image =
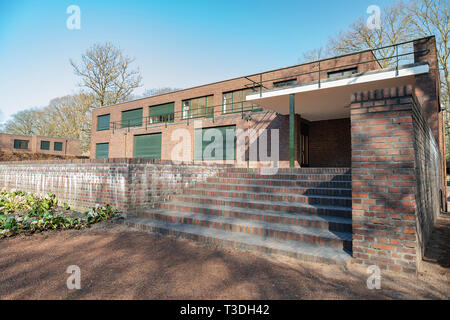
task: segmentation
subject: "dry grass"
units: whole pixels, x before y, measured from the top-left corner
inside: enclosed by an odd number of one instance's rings
[[[0,162],[11,161],[15,161],[36,160],[40,160],[63,159],[67,159],[88,158],[86,157],[65,156],[46,154],[39,153],[23,152],[13,152],[5,150],[0,150]]]

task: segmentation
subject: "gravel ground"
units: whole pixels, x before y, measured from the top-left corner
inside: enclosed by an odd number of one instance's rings
[[[450,219],[441,219],[430,245],[421,273],[416,277],[382,272],[381,290],[368,290],[366,284],[367,276],[366,269],[358,265],[332,266],[309,263],[288,258],[215,248],[188,241],[141,232],[110,222],[104,222],[86,230],[50,231],[45,233],[0,240],[0,299],[449,299],[449,277],[450,273],[449,252]],[[69,276],[65,271],[69,265],[78,265],[81,270],[81,290],[67,290],[66,281]]]

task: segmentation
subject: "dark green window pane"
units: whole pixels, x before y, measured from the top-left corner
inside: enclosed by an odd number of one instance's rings
[[[97,117],[97,131],[108,130],[110,129],[110,114],[106,114],[108,115],[102,115]]]
[[[195,129],[194,144],[194,160],[236,160],[236,141],[235,126],[225,126],[223,127],[216,127],[200,129]],[[217,141],[217,146],[215,140],[221,138],[221,140]],[[218,151],[220,147],[222,152]]]
[[[122,128],[131,127],[135,127],[142,126],[143,111],[142,107],[138,109],[130,110],[122,112]]]
[[[174,118],[174,103],[167,103],[169,104],[164,104],[155,106],[151,106],[149,109],[149,123],[169,122],[173,122]]]
[[[161,137],[162,137],[161,133],[156,133],[158,134],[154,134],[138,135],[134,136],[134,158],[144,158],[161,159]]]
[[[41,142],[40,146],[41,150],[50,150],[50,141],[41,141]]]
[[[96,157],[97,159],[101,159],[108,158],[109,156],[109,143],[100,143],[96,144]]]
[[[54,142],[54,151],[62,151],[63,149],[63,143],[61,142]]]
[[[29,141],[27,140],[23,140],[15,139],[14,142],[14,148],[17,149],[28,149],[28,147]]]

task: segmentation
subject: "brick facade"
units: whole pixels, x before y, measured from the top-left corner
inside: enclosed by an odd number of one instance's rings
[[[51,155],[70,156],[81,156],[81,142],[78,140],[59,138],[50,137],[34,136],[29,136],[6,134],[0,133],[0,150],[5,151],[33,153],[39,153]],[[23,140],[28,141],[28,149],[18,149],[14,148],[14,140]],[[45,150],[41,149],[41,141],[45,141],[49,142],[49,150]],[[55,150],[54,145],[55,142],[58,142],[62,144],[62,150]]]
[[[345,119],[341,119],[311,122],[309,125],[309,139],[310,146],[309,150],[310,154],[310,167],[351,167],[351,146],[350,123],[350,118]]]
[[[202,127],[207,127],[231,125],[236,125],[236,129],[246,130],[252,128],[257,130],[267,128],[280,130],[280,167],[289,167],[289,125],[288,116],[277,114],[270,110],[265,109],[261,112],[253,113],[249,122],[242,118],[241,114],[222,114],[223,93],[244,88],[251,83],[245,76],[233,79],[183,90],[161,95],[100,108],[93,111],[92,122],[92,128],[97,128],[97,116],[110,114],[110,122],[115,123],[120,123],[122,111],[143,108],[143,119],[149,116],[149,107],[160,104],[174,102],[174,123],[161,124],[123,129],[99,131],[93,130],[91,140],[90,157],[95,159],[96,144],[109,142],[109,158],[133,158],[134,135],[153,133],[162,133],[162,144],[161,157],[165,160],[171,160],[172,149],[176,142],[172,141],[172,133],[178,129],[187,129],[191,135],[191,152],[194,145],[193,136],[194,129],[193,120],[186,121],[181,119],[182,104],[183,100],[212,95],[215,108],[214,120],[201,117]],[[351,65],[365,61],[371,61],[375,58],[370,50],[360,53],[339,57],[334,59],[326,60],[321,63],[321,79],[327,79],[327,72],[332,68],[339,71],[339,66],[345,66],[344,69],[357,67],[359,72],[364,72],[381,68],[375,61],[357,65]],[[296,79],[298,84],[309,83],[318,79],[318,73],[303,74],[318,70],[318,63],[308,63],[291,67],[266,72],[262,74],[262,81],[286,77]],[[332,156],[319,160],[325,166],[334,166],[349,162],[343,158],[349,159],[349,145],[345,147],[347,154],[338,161],[333,163]],[[296,166],[299,166],[299,153],[300,148],[298,136],[296,134]],[[249,78],[255,81],[260,81],[259,75],[250,75]],[[263,85],[268,89],[273,88],[273,82],[267,82]],[[184,161],[193,161],[193,151]],[[258,165],[257,161],[251,165]],[[324,147],[329,149],[330,145]]]
[[[421,107],[413,92],[412,86],[370,91],[356,94],[352,97],[351,114],[352,164],[353,253],[356,261],[368,265],[374,264],[384,269],[407,272],[415,272],[421,259],[422,252],[435,218],[439,211],[438,200],[440,178],[440,158],[438,145],[434,140]]]
[[[177,164],[167,161],[136,159],[111,159],[109,160],[77,160],[4,162],[0,163],[0,189],[17,189],[40,194],[51,192],[56,194],[58,200],[67,203],[74,209],[87,210],[97,204],[103,205],[108,204],[120,210],[126,215],[135,215],[140,211],[150,208],[156,203],[167,200],[169,195],[180,192],[191,184],[202,181],[224,169],[224,166],[181,164]]]

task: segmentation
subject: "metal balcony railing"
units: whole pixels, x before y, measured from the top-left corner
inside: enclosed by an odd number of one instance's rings
[[[357,67],[361,65],[376,64],[378,68],[370,71],[381,70],[389,68],[395,68],[397,75],[399,70],[402,66],[414,63],[414,57],[418,54],[428,52],[428,49],[418,50],[414,50],[414,43],[420,39],[415,39],[395,44],[356,52],[352,52],[342,55],[305,63],[302,65],[308,65],[312,66],[314,70],[295,74],[289,74],[288,76],[272,78],[268,79],[263,76],[268,72],[260,73],[252,76],[244,77],[251,82],[245,85],[248,88],[252,88],[262,96],[263,91],[278,89],[271,86],[275,83],[295,79],[304,76],[313,76],[314,81],[306,83],[297,83],[279,88],[280,89],[302,85],[312,84],[317,83],[319,88],[324,81],[323,76],[328,73]],[[324,67],[328,61],[335,60],[349,56],[360,55],[366,53],[372,53],[373,59],[369,59],[340,65],[334,65],[330,67]]]
[[[186,109],[156,116],[150,116],[119,121],[110,121],[110,130],[117,130],[126,128],[141,127],[147,128],[157,124],[163,124],[167,127],[169,123],[184,121],[188,123],[200,118],[212,119],[213,123],[218,115],[227,115],[240,113],[242,118],[249,112],[256,112],[264,110],[261,107],[246,101],[241,101],[237,102],[227,102],[219,105],[199,107],[201,108]]]
[[[312,66],[312,71],[290,74],[286,76],[267,79],[264,75],[270,74],[266,72],[244,77],[251,82],[244,86],[252,89],[254,93],[258,92],[262,96],[263,91],[278,89],[283,89],[296,86],[317,83],[319,88],[324,81],[323,76],[328,75],[330,72],[343,70],[357,67],[361,65],[370,64],[375,64],[366,70],[371,71],[382,70],[388,68],[395,68],[397,73],[402,66],[413,63],[415,55],[429,51],[427,49],[419,50],[414,50],[414,43],[421,39],[416,39],[396,44],[373,49],[369,49],[357,52],[350,52],[340,56],[328,58],[302,64]],[[240,113],[243,119],[246,113],[261,111],[261,107],[247,101],[229,102],[224,101],[222,104],[210,106],[202,106],[197,108],[175,111],[172,113],[122,121],[110,122],[110,130],[115,130],[134,127],[148,127],[157,124],[163,124],[167,127],[169,123],[184,121],[188,123],[194,119],[203,118],[209,118],[214,122],[215,118],[218,114],[223,115],[236,113]],[[350,63],[325,67],[328,61],[336,61],[341,58],[348,56],[352,56],[371,53],[373,58]],[[295,79],[297,80],[291,84],[277,88],[272,84]],[[312,75],[313,82],[302,83],[298,81],[299,77]],[[349,76],[343,76],[332,79],[345,78]]]

